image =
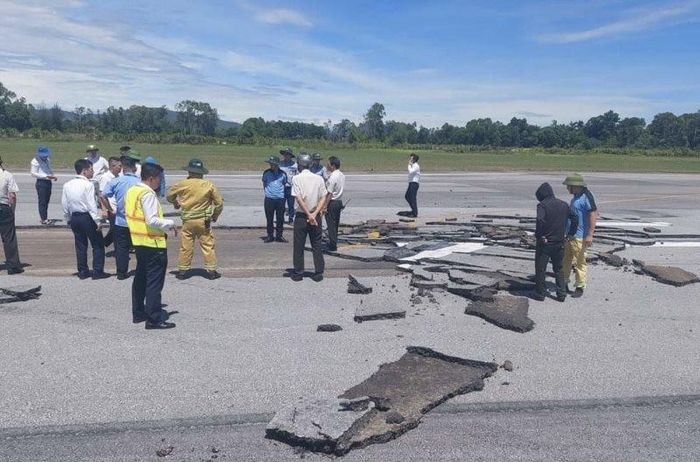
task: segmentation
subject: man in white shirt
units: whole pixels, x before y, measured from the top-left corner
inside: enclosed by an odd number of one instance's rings
[[[287,182],[284,191],[287,209],[287,213],[290,224],[294,222],[295,212],[295,201],[292,192],[292,179],[298,172],[298,165],[293,159],[295,158],[291,148],[285,148],[279,151],[283,158],[283,159],[279,164],[279,168],[287,175]]]
[[[109,170],[103,174],[100,180],[99,185],[98,197],[103,210],[107,210],[107,215],[110,225],[109,231],[104,238],[104,246],[109,247],[113,242],[113,236],[115,213],[117,206],[116,200],[113,196],[106,199],[109,204],[109,208],[105,205],[101,196],[106,189],[109,182],[119,176],[122,170],[121,158],[114,156],[109,158]]]
[[[145,329],[168,329],[176,327],[175,323],[167,322],[169,315],[162,307],[162,294],[168,262],[166,230],[175,229],[173,220],[164,218],[162,208],[154,191],[159,189],[161,175],[163,171],[162,166],[155,164],[144,164],[142,167],[141,182],[128,188],[125,199],[125,213],[132,241],[136,251],[137,265],[132,287],[132,321],[136,323],[145,322]]]
[[[78,159],[74,165],[77,176],[73,179],[64,184],[62,194],[62,204],[65,218],[74,235],[77,261],[78,277],[84,280],[92,275],[92,279],[102,279],[110,276],[104,270],[105,251],[103,237],[98,224],[103,217],[97,207],[95,196],[95,189],[91,180],[93,176],[93,165],[88,159]],[[93,272],[88,271],[87,254],[88,240],[92,248],[93,258]]]
[[[337,251],[337,238],[341,212],[344,207],[342,200],[345,182],[345,176],[340,170],[341,161],[336,156],[329,157],[325,171],[329,172],[326,184],[326,188],[328,192],[327,199],[327,213],[326,218],[329,241],[328,251]]]
[[[16,237],[15,216],[15,210],[18,188],[17,184],[12,174],[3,168],[1,157],[0,159],[0,234],[3,244],[8,275],[17,274],[24,272],[19,259],[18,246]]]
[[[419,187],[420,177],[421,173],[419,163],[418,165],[419,156],[414,153],[409,156],[408,171],[408,187],[405,195],[405,199],[409,204],[411,208],[411,213],[406,215],[416,218],[418,215],[417,198],[417,194]]]
[[[30,163],[30,172],[32,177],[36,178],[36,182],[35,186],[38,197],[38,206],[41,223],[45,225],[53,223],[48,218],[48,206],[52,191],[52,182],[58,180],[52,170],[50,162],[51,150],[44,146],[39,146],[34,157]]]
[[[107,160],[99,154],[99,150],[97,146],[93,145],[89,145],[86,150],[87,157],[86,155],[85,159],[89,160],[92,164],[94,173],[92,180],[95,186],[96,191],[99,187],[100,180],[103,174],[109,170],[109,164]]]
[[[310,238],[313,254],[315,273],[311,278],[317,282],[323,280],[324,260],[321,246],[322,236],[322,229],[320,225],[320,213],[325,207],[328,192],[326,188],[322,177],[312,173],[308,169],[311,163],[311,157],[307,154],[301,154],[297,162],[300,173],[292,178],[292,195],[296,200],[298,207],[295,217],[294,226],[293,261],[294,271],[291,277],[296,281],[301,281],[304,269],[304,250],[307,234]]]

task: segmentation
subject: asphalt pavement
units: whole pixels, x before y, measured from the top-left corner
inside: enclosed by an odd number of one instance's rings
[[[700,284],[674,288],[647,277],[601,265],[591,266],[589,288],[583,298],[560,304],[552,300],[529,305],[536,329],[525,334],[506,331],[464,314],[465,300],[447,293],[436,293],[437,303],[410,307],[408,279],[390,266],[328,259],[329,277],[319,283],[308,280],[297,283],[281,276],[291,262],[291,244],[262,244],[260,229],[218,230],[224,278],[212,282],[197,276],[183,282],[167,276],[163,299],[179,327],[158,333],[130,323],[130,280],[78,281],[74,273],[70,233],[64,227],[20,230],[20,254],[31,265],[23,276],[0,276],[0,285],[42,284],[42,298],[0,307],[0,460],[148,460],[157,450],[174,446],[169,460],[209,460],[215,455],[232,460],[287,460],[301,457],[289,447],[263,439],[264,422],[281,405],[300,396],[335,396],[369,376],[383,363],[396,360],[409,345],[429,347],[450,355],[485,361],[513,361],[514,372],[499,370],[482,391],[460,396],[427,415],[420,427],[395,441],[348,454],[350,460],[698,460],[700,373],[697,367]],[[562,175],[526,173],[426,174],[419,193],[420,223],[449,216],[468,218],[477,213],[534,214],[534,191],[542,181],[550,181],[563,199]],[[698,233],[700,182],[694,175],[586,174],[604,216],[639,218],[639,222],[660,223],[665,233]],[[348,206],[343,221],[394,217],[404,206],[405,175],[348,175]],[[222,190],[227,204],[220,225],[262,226],[259,175],[212,176]],[[700,247],[630,247],[630,257],[697,268]],[[405,320],[352,322],[354,310],[361,302],[407,306]],[[37,225],[35,193],[29,175],[17,174],[21,189],[18,224]],[[345,275],[350,271],[375,289],[368,296],[347,295]],[[338,323],[345,330],[334,333],[316,333],[317,324]],[[60,187],[56,185],[49,215],[59,217]],[[511,404],[497,412],[486,407]]]

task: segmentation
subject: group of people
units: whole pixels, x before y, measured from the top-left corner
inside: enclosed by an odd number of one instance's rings
[[[145,322],[146,329],[160,329],[176,327],[162,308],[161,297],[168,261],[166,248],[168,231],[178,235],[173,220],[165,218],[159,198],[164,198],[180,211],[182,222],[176,278],[186,279],[191,268],[195,239],[199,242],[208,279],[219,279],[212,225],[223,211],[223,199],[217,187],[203,176],[209,173],[200,159],[192,159],[183,169],[189,173],[187,178],[166,189],[164,169],[151,156],[142,163],[140,155],[128,146],[120,147],[120,155],[104,159],[95,145],[87,147],[85,157],[74,162],[76,177],[64,184],[61,201],[65,219],[74,234],[79,279],[101,279],[111,276],[104,271],[105,248],[113,244],[118,280],[129,279],[130,253],[135,253],[137,262],[132,289],[132,311],[134,323]],[[284,242],[284,215],[293,226],[293,281],[304,278],[304,248],[308,237],[313,252],[314,269],[311,280],[322,281],[325,267],[322,242],[322,218],[325,214],[328,238],[327,250],[336,251],[345,182],[340,159],[332,155],[323,166],[321,155],[302,152],[296,157],[290,147],[280,150],[281,159],[274,154],[264,161],[270,166],[262,174],[267,233],[264,243]],[[576,174],[567,177],[564,183],[573,197],[570,204],[557,199],[549,183],[544,183],[537,189],[536,252],[536,299],[544,300],[546,293],[545,278],[547,265],[551,261],[556,278],[556,299],[564,302],[568,291],[568,281],[572,268],[576,276],[573,297],[581,296],[586,286],[586,250],[592,243],[597,217],[596,201],[581,176]],[[5,170],[0,159],[0,231],[4,247],[8,274],[23,273],[17,245],[14,212],[18,187],[11,173]],[[50,224],[47,210],[55,177],[50,164],[51,150],[41,145],[31,163],[31,174],[35,177],[41,224]],[[408,186],[405,197],[411,208],[405,215],[418,217],[417,194],[420,178],[419,156],[411,154],[408,165]],[[88,246],[92,247],[92,271],[88,265]],[[108,224],[110,230],[104,237],[101,229]]]
[[[344,207],[343,200],[345,177],[341,170],[341,160],[334,156],[329,157],[325,166],[321,164],[322,157],[318,154],[310,154],[302,152],[296,157],[290,147],[280,150],[283,160],[274,154],[266,160],[270,167],[263,172],[262,179],[265,197],[264,206],[267,222],[265,243],[288,241],[283,237],[285,206],[289,222],[293,227],[293,272],[290,277],[294,280],[303,279],[304,269],[304,248],[308,236],[312,248],[315,271],[311,278],[317,281],[322,280],[325,266],[322,245],[322,217],[325,213],[328,236],[327,250],[336,252],[341,213]]]

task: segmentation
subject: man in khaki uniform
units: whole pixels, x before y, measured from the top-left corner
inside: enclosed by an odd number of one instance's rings
[[[182,208],[181,217],[183,223],[181,233],[181,242],[178,263],[178,272],[175,276],[179,279],[185,279],[187,271],[191,268],[193,255],[194,239],[198,238],[203,255],[208,279],[217,279],[222,276],[217,270],[217,264],[215,252],[215,239],[211,230],[211,223],[216,222],[223,209],[223,199],[219,191],[212,182],[202,177],[210,172],[203,166],[202,160],[192,159],[184,169],[189,172],[188,178],[179,182],[167,190],[166,200],[173,204],[176,209]]]

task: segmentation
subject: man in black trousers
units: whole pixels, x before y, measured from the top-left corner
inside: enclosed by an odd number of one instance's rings
[[[322,231],[320,219],[320,212],[324,210],[328,192],[322,177],[310,172],[311,157],[307,154],[300,154],[297,162],[300,173],[292,178],[292,194],[296,199],[298,209],[295,215],[294,227],[293,260],[294,271],[291,277],[294,281],[302,280],[304,267],[304,250],[307,234],[311,242],[315,271],[312,280],[319,282],[323,279],[324,265],[325,265],[321,246],[322,236]]]
[[[569,206],[563,201],[556,198],[550,183],[544,183],[536,190],[536,196],[538,200],[535,236],[536,240],[535,269],[536,273],[535,280],[536,286],[533,298],[539,301],[544,301],[546,296],[545,279],[547,266],[551,258],[553,271],[555,275],[557,300],[564,303],[566,296],[566,279],[562,272],[562,262],[564,254],[564,240],[575,234],[578,221],[575,214],[571,213]],[[567,223],[569,224],[567,233]]]
[[[21,266],[19,256],[16,234],[15,215],[18,187],[13,175],[4,168],[0,157],[0,233],[4,249],[7,271],[9,275],[22,273],[24,271]]]
[[[74,167],[78,176],[64,184],[62,194],[62,204],[65,218],[74,235],[78,274],[79,279],[86,279],[91,276],[95,279],[102,279],[111,276],[104,272],[105,254],[103,236],[100,230],[100,221],[107,216],[105,212],[101,213],[97,207],[94,184],[91,180],[93,176],[93,165],[88,159],[80,159],[75,162]],[[87,254],[88,240],[92,248],[93,258],[93,272],[88,271]]]
[[[419,156],[414,153],[409,156],[408,171],[408,186],[405,195],[405,199],[411,208],[410,213],[406,215],[416,218],[418,216],[417,195],[419,187],[420,177],[421,176],[420,165],[418,164]]]
[[[166,230],[175,229],[173,220],[164,218],[163,211],[156,193],[160,186],[163,168],[156,164],[147,163],[142,165],[141,174],[141,182],[129,188],[125,197],[125,213],[132,242],[136,251],[137,265],[132,287],[132,309],[133,323],[145,322],[145,329],[167,329],[176,327],[175,323],[167,322],[169,315],[162,307],[162,292],[168,263]]]
[[[345,182],[345,176],[340,170],[341,161],[337,157],[331,156],[328,160],[326,171],[330,172],[326,182],[326,189],[328,190],[327,205],[327,213],[326,218],[329,242],[328,250],[333,251],[337,251],[337,239],[341,213],[344,207],[342,200]]]

